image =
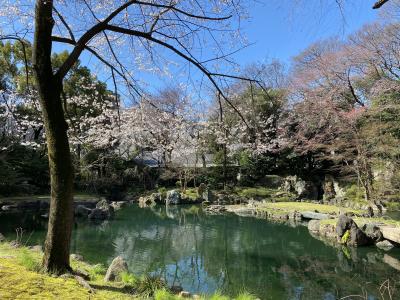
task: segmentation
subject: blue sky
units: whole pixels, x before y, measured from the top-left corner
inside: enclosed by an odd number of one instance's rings
[[[378,11],[372,9],[373,0],[362,0],[344,1],[348,4],[343,8],[342,14],[335,1],[317,0],[302,0],[300,4],[293,5],[294,0],[265,0],[254,4],[249,11],[250,19],[244,22],[243,26],[243,30],[249,41],[256,44],[239,52],[236,58],[241,64],[245,64],[269,58],[276,58],[285,62],[290,62],[290,58],[298,54],[313,42],[333,36],[338,36],[342,38],[349,34],[358,30],[362,25],[373,21],[377,19]]]
[[[378,20],[378,11],[371,9],[375,0],[342,0],[346,5],[340,10],[335,0],[257,0],[247,2],[251,5],[248,10],[249,18],[242,22],[242,32],[249,42],[253,44],[234,55],[234,60],[241,66],[256,62],[263,62],[273,59],[277,59],[289,65],[292,57],[297,55],[311,44],[319,40],[335,36],[343,38],[359,29],[365,24]],[[170,78],[158,78],[146,73],[137,75],[151,84],[145,90],[155,92],[172,83]],[[108,79],[109,88],[113,89],[109,74],[97,74],[102,81]],[[81,58],[83,64],[91,67],[90,55],[84,54]],[[172,80],[174,85],[181,81],[185,81],[184,77],[177,76]],[[58,51],[62,49],[62,45],[57,45],[54,50]]]

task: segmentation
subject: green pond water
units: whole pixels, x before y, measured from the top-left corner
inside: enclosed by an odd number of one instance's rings
[[[400,299],[400,294],[396,289],[396,284],[400,284],[400,272],[393,267],[400,267],[400,250],[396,249],[386,252],[373,247],[353,249],[331,247],[319,240],[312,237],[305,226],[293,226],[233,215],[205,215],[198,206],[171,207],[167,209],[163,206],[142,209],[134,205],[117,212],[114,219],[97,224],[79,220],[74,227],[71,252],[82,254],[89,263],[101,263],[107,266],[117,254],[123,256],[127,261],[131,272],[138,275],[150,273],[162,277],[171,285],[179,285],[191,292],[208,294],[218,290],[232,296],[243,290],[247,290],[262,299],[335,299],[350,295],[368,295],[366,299],[380,299],[379,287],[385,280],[390,279],[391,291],[394,295],[392,299]],[[20,227],[24,229],[23,241],[30,245],[43,244],[47,222],[38,216],[31,214],[0,214],[0,231],[9,239],[15,238],[15,228]],[[360,299],[355,296],[346,299]]]

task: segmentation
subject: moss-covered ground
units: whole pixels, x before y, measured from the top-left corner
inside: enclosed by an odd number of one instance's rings
[[[302,212],[303,211],[314,211],[322,213],[331,214],[338,214],[342,212],[352,212],[356,214],[360,214],[364,211],[359,210],[331,205],[311,203],[307,202],[278,202],[274,203],[265,203],[258,205],[258,209],[262,210],[271,211],[277,211],[288,213],[296,211]]]
[[[42,253],[25,247],[20,247],[16,248],[5,242],[0,244],[0,299],[35,299],[39,300],[54,299],[116,299],[114,300],[135,299],[175,300],[183,298],[179,296],[171,293],[162,281],[147,276],[138,278],[131,274],[123,274],[121,282],[104,282],[105,267],[100,265],[90,265],[86,263],[72,259],[71,264],[72,268],[76,271],[89,274],[90,280],[86,281],[92,289],[92,291],[84,287],[73,277],[69,278],[57,277],[53,275],[44,273],[40,271],[40,264]],[[195,299],[226,300],[233,299],[218,293],[210,296],[199,296]],[[256,300],[255,296],[245,292],[233,298],[237,300]]]

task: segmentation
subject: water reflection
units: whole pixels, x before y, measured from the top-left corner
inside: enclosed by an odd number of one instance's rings
[[[268,222],[264,220],[227,215],[209,216],[203,214],[198,206],[174,207],[157,207],[143,209],[133,206],[118,212],[114,220],[95,225],[87,222],[77,222],[73,235],[72,251],[81,254],[91,262],[109,264],[115,256],[121,255],[127,260],[130,270],[135,274],[153,273],[166,279],[170,284],[179,285],[190,291],[207,293],[219,290],[227,294],[234,295],[245,289],[264,299],[335,299],[346,295],[368,293],[371,299],[378,299],[378,288],[388,277],[394,282],[399,282],[400,276],[398,269],[400,254],[397,249],[385,253],[373,247],[356,249],[332,247],[310,236],[307,229],[303,226],[293,227]],[[34,231],[29,242],[33,244],[43,240],[45,229],[43,220],[24,217],[24,227],[27,232]],[[11,234],[21,218],[14,216],[0,216],[1,231]]]

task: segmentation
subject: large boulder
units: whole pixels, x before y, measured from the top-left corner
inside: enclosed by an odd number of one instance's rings
[[[105,220],[113,217],[114,215],[114,208],[111,206],[109,204],[107,200],[103,199],[96,204],[96,208],[92,209],[89,215],[88,216],[89,219],[94,220]]]
[[[296,194],[298,199],[307,199],[314,200],[318,199],[318,188],[316,184],[314,182],[310,181],[306,181],[301,179],[296,176],[287,176],[284,180],[281,187],[285,192],[289,192],[294,193]]]
[[[344,214],[341,214],[338,219],[336,226],[336,231],[338,238],[342,238],[346,231],[349,230],[354,222],[353,219]]]
[[[347,244],[351,246],[356,246],[354,247],[363,246],[374,244],[373,243],[372,239],[367,236],[356,224],[357,223],[353,223],[350,229],[350,239]]]
[[[320,221],[318,220],[312,220],[308,222],[308,230],[313,233],[319,233],[320,229]]]
[[[338,238],[341,242],[351,246],[363,246],[372,244],[373,240],[359,228],[352,218],[343,214],[339,216],[336,226],[336,233]],[[345,235],[346,233],[346,237],[344,237]]]
[[[110,211],[97,208],[96,208],[92,210],[88,216],[89,219],[92,220],[106,220],[110,218],[111,218],[111,216]]]
[[[175,205],[180,204],[181,200],[181,194],[176,190],[172,190],[167,192],[166,203],[166,205]]]
[[[400,244],[400,229],[399,227],[385,226],[380,226],[380,229],[382,233],[384,238],[386,239],[394,242]]]
[[[379,227],[372,223],[367,223],[369,224],[364,224],[362,227],[362,229],[368,237],[370,237],[375,243],[379,242],[383,240],[383,235],[379,228]]]
[[[384,241],[377,242],[376,245],[377,247],[386,251],[387,251],[391,250],[394,246],[391,242],[387,240],[382,240]]]
[[[315,212],[307,211],[305,212],[301,212],[301,214],[304,219],[321,220],[329,219],[331,217],[327,214]]]
[[[213,214],[220,214],[226,212],[226,207],[222,205],[209,205],[211,206],[207,206],[204,210],[206,213]]]
[[[101,209],[107,210],[109,207],[110,206],[107,200],[105,199],[104,199],[100,200],[100,201],[96,203],[96,208]]]
[[[110,206],[115,210],[113,211],[119,210],[126,205],[126,202],[124,201],[113,201],[114,202],[111,202]]]
[[[75,208],[75,216],[80,217],[85,217],[87,218],[89,214],[90,214],[92,210],[83,205],[77,205]]]
[[[120,277],[121,273],[126,272],[128,271],[128,267],[126,262],[121,256],[117,256],[119,257],[114,258],[107,271],[105,276],[104,281],[108,282],[109,281],[117,281],[121,279]]]

